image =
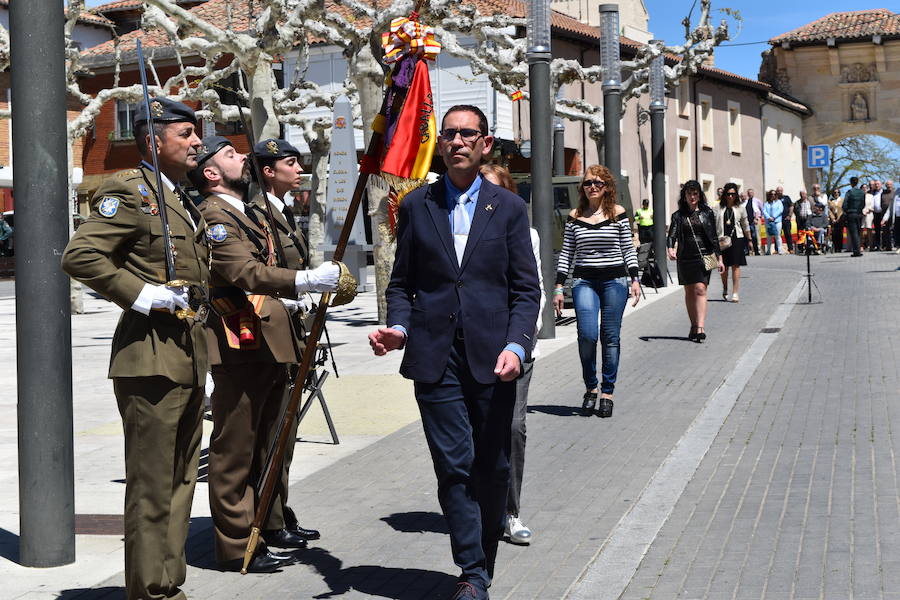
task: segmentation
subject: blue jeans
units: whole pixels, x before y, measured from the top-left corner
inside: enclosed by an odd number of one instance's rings
[[[612,394],[615,386],[620,352],[620,330],[628,293],[625,277],[604,281],[575,278],[572,289],[572,293],[577,322],[579,355],[582,364],[583,378],[587,391],[593,390],[598,384],[596,369],[598,332],[602,350],[602,383],[599,390],[603,393]]]

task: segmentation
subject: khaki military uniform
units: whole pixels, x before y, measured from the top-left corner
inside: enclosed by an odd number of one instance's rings
[[[295,221],[291,220],[273,205],[272,212],[283,251],[286,267],[300,270],[305,269],[308,263],[308,246],[301,231],[297,229]],[[289,489],[289,472],[292,461],[295,444],[289,442],[286,448],[283,462],[281,491],[273,503],[266,529],[279,529],[281,523],[290,528],[298,525],[296,515],[287,505]],[[298,347],[300,353],[304,351],[308,316],[298,311],[291,315]],[[255,217],[263,222],[266,218],[266,210],[262,196],[257,193],[249,205],[254,212]],[[288,439],[296,441],[299,422],[295,413],[292,423]],[[292,365],[289,371],[290,381],[295,381],[298,369],[296,365]],[[290,394],[286,394],[284,411],[290,398]]]
[[[145,284],[163,285],[166,279],[164,249],[154,173],[146,167],[119,172],[101,185],[94,197],[91,215],[70,241],[61,260],[64,271],[124,309],[114,335],[109,370],[124,427],[126,480],[125,511],[125,571],[127,594],[129,599],[185,598],[179,588],[186,579],[184,548],[199,460],[204,384],[208,364],[206,338],[201,324],[191,319],[181,320],[167,311],[151,311],[148,316],[131,309]],[[177,277],[205,288],[209,283],[208,251],[202,218],[195,209],[190,216],[175,192],[163,190],[175,253]]]
[[[292,323],[287,309],[277,298],[296,298],[295,270],[274,266],[273,242],[263,223],[248,206],[246,215],[217,195],[211,195],[201,206],[212,245],[212,302],[220,314],[210,320],[208,341],[215,389],[211,398],[214,426],[210,442],[209,461],[210,502],[215,528],[216,560],[223,562],[243,558],[257,504],[257,486],[285,404],[288,381],[288,365],[298,362],[299,355]],[[265,529],[282,529],[284,525],[279,513],[266,524]],[[273,506],[281,506],[277,498]]]

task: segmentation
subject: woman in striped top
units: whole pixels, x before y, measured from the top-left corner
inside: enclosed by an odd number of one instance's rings
[[[620,350],[620,329],[627,297],[633,297],[635,306],[640,298],[637,258],[625,209],[615,203],[617,197],[615,179],[606,167],[594,164],[588,168],[582,182],[578,207],[570,213],[565,229],[562,249],[558,260],[554,302],[558,313],[563,307],[563,285],[571,270],[573,277],[572,294],[575,308],[578,332],[578,344],[586,392],[583,397],[582,415],[592,415],[600,393],[598,417],[611,417],[613,408],[613,393],[616,381]],[[602,381],[599,388],[596,369],[599,313],[599,338],[602,350]]]

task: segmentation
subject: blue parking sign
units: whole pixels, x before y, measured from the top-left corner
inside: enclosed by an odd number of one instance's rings
[[[829,161],[830,147],[827,145],[814,145],[808,147],[807,162],[807,167],[811,169],[820,168],[827,168]]]

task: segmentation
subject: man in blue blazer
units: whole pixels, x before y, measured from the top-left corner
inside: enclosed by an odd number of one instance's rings
[[[449,526],[454,562],[463,570],[453,599],[486,600],[502,531],[509,474],[510,429],[515,396],[515,381],[532,348],[540,296],[536,265],[530,243],[529,226],[525,204],[518,196],[481,178],[478,170],[483,159],[489,155],[493,142],[484,113],[475,106],[457,105],[446,112],[437,145],[448,172],[435,183],[406,195],[400,206],[395,263],[386,293],[388,326],[368,335],[375,355],[406,347],[400,373],[415,382],[414,388],[438,483],[438,498]]]

